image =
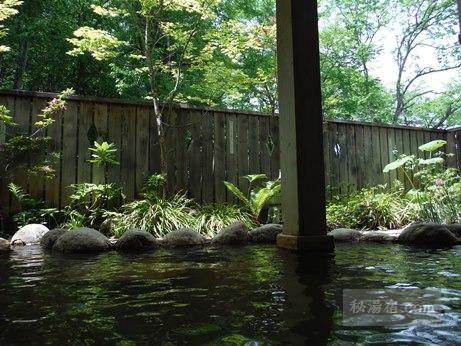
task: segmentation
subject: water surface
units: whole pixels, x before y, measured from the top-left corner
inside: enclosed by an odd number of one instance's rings
[[[394,245],[349,244],[336,246],[335,256],[301,255],[280,250],[272,246],[251,246],[232,248],[201,248],[189,250],[163,250],[142,254],[126,254],[111,252],[100,255],[86,255],[70,256],[44,253],[39,247],[18,248],[9,255],[0,255],[0,345],[21,344],[81,344],[98,345],[111,344],[128,345],[133,344],[176,345],[186,344],[235,345],[339,344],[343,345],[363,343],[381,345],[390,344],[461,345],[461,247],[443,250],[424,250]],[[379,327],[343,327],[342,322],[342,289],[347,288],[420,288],[430,288],[441,293],[440,302],[447,308],[435,327],[423,323],[410,327],[389,328]]]

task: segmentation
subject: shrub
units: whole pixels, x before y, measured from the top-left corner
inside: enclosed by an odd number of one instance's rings
[[[20,211],[13,216],[13,220],[17,225],[19,227],[32,223],[44,224],[49,226],[53,226],[57,224],[57,220],[61,214],[57,208],[47,208],[44,202],[34,198],[28,194],[21,188],[13,183],[9,183],[8,187],[13,197],[17,200]]]
[[[65,226],[69,228],[74,228],[86,226],[95,228],[99,228],[105,218],[105,214],[109,211],[113,212],[119,209],[124,199],[121,189],[112,184],[101,184],[83,183],[71,185],[74,191],[70,197],[71,203],[66,207],[65,211],[67,218],[67,222]]]
[[[397,186],[392,191],[386,190],[386,186],[377,186],[379,187],[366,188],[343,197],[337,197],[328,203],[327,208],[327,219],[328,223],[331,228],[337,228],[342,227],[358,229],[390,229],[400,227],[410,222],[412,218],[412,210],[407,206],[401,186]]]
[[[278,196],[281,191],[281,183],[279,179],[270,182],[265,174],[258,174],[256,175],[247,175],[242,177],[243,179],[247,179],[249,182],[248,190],[246,194],[233,184],[227,181],[224,181],[226,188],[239,199],[247,210],[252,216],[255,223],[259,223],[260,221],[262,211],[268,204],[270,200]]]
[[[243,221],[249,228],[253,228],[255,225],[253,218],[250,214],[242,210],[237,206],[230,204],[207,204],[202,206],[196,205],[196,213],[194,216],[194,228],[200,231],[200,233],[206,236],[212,236],[218,233],[222,229],[236,221]]]
[[[161,237],[170,232],[179,228],[192,226],[194,223],[193,215],[194,211],[191,207],[192,201],[183,194],[177,194],[171,197],[167,197],[163,190],[165,179],[163,175],[153,175],[148,177],[142,189],[141,199],[127,204],[122,207],[122,212],[118,213],[106,213],[106,216],[112,218],[114,223],[114,227],[113,231],[114,235],[119,236],[124,233],[127,229],[134,228],[139,228],[149,232],[157,237]]]

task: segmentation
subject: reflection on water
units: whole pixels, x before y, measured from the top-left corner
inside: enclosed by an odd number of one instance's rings
[[[418,250],[399,246],[354,244],[337,246],[335,256],[301,255],[279,250],[271,246],[251,246],[238,248],[178,250],[163,250],[142,254],[124,254],[113,252],[95,256],[69,256],[44,254],[39,247],[18,248],[9,255],[0,255],[0,344],[117,344],[212,344],[226,345],[304,344],[308,342],[313,345],[370,343],[383,344],[461,344],[461,247],[447,250]],[[341,321],[342,289],[347,288],[433,288],[442,294],[439,303],[448,307],[435,328],[423,324],[405,328],[363,327],[343,327]]]

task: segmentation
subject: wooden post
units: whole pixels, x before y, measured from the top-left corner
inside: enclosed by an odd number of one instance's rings
[[[330,251],[334,248],[333,239],[326,235],[325,187],[323,147],[323,127],[321,103],[320,69],[317,0],[277,0],[278,61],[279,75],[280,124],[281,167],[282,171],[282,204],[284,224],[284,232],[276,239],[279,247],[295,250]]]

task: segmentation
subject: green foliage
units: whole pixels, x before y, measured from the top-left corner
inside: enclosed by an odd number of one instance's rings
[[[269,201],[281,192],[281,184],[280,180],[271,181],[267,181],[267,176],[264,174],[260,174],[256,175],[249,175],[242,177],[250,182],[247,195],[243,192],[231,182],[224,181],[224,184],[228,190],[238,198],[252,215],[255,222],[259,222],[260,215],[263,208],[267,206]],[[260,183],[261,181],[265,181],[265,183]]]
[[[52,150],[56,149],[51,147],[52,141],[50,137],[45,135],[47,128],[54,123],[57,115],[66,109],[66,98],[73,94],[73,89],[66,89],[57,97],[52,99],[47,105],[37,116],[38,120],[34,123],[35,129],[33,133],[23,133],[18,130],[9,113],[9,110],[4,107],[0,108],[0,121],[2,121],[7,125],[6,140],[1,153],[1,158],[4,164],[0,169],[0,177],[5,177],[10,181],[15,170],[23,169],[28,174],[40,174],[48,178],[53,177],[55,171],[53,167],[59,155]]]
[[[46,208],[45,203],[34,198],[27,193],[20,187],[11,182],[8,186],[9,190],[18,203],[19,211],[13,217],[14,222],[20,227],[32,223],[44,224],[50,226],[56,225],[60,214],[59,210],[55,208]]]
[[[197,211],[194,216],[194,229],[198,230],[202,234],[208,236],[213,236],[216,234],[222,229],[235,221],[243,221],[251,229],[255,224],[251,215],[244,211],[242,211],[240,207],[230,204],[206,204],[204,205],[197,205],[193,208]]]
[[[74,184],[70,186],[74,190],[70,197],[70,203],[65,209],[67,220],[66,226],[70,228],[76,226],[80,227],[85,226],[90,227],[99,228],[105,218],[104,215],[109,211],[117,211],[123,202],[124,196],[120,188],[117,187],[113,184],[101,184],[83,183],[81,184]]]
[[[392,170],[401,170],[412,187],[405,195],[408,206],[413,212],[418,221],[445,223],[450,223],[461,222],[461,178],[455,169],[444,167],[446,153],[440,151],[448,142],[441,140],[435,140],[418,147],[421,152],[429,153],[430,159],[419,158],[414,155],[408,156],[404,154],[400,155],[396,161],[392,162],[385,167],[384,172],[388,172]]]
[[[94,143],[94,147],[89,149],[89,150],[93,152],[92,157],[89,161],[90,163],[95,164],[99,166],[103,166],[109,164],[114,164],[118,165],[120,163],[116,161],[115,154],[117,151],[115,144],[106,142],[98,143],[96,140]]]
[[[1,23],[18,13],[18,9],[16,8],[22,5],[23,1],[15,0],[3,0],[0,4],[0,38],[1,38],[7,35],[8,31],[8,29],[2,24]],[[0,45],[0,53],[2,53],[10,51],[10,47],[4,45]]]
[[[384,186],[377,186],[379,187],[365,188],[346,196],[339,196],[330,201],[327,206],[327,222],[331,228],[337,228],[341,227],[359,229],[368,229],[372,230],[379,229],[391,229],[400,227],[412,221],[413,216],[412,211],[407,205],[403,190],[399,185],[390,191]]]

